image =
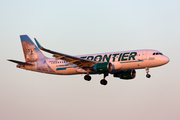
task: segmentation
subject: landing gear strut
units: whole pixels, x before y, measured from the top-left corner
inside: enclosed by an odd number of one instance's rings
[[[149,72],[149,68],[146,67],[145,69],[147,74],[146,75],[147,78],[150,78],[151,76],[152,75],[148,74]]]
[[[107,80],[105,80],[105,77],[108,76],[108,73],[104,73],[104,78],[100,81],[101,85],[107,85]]]
[[[84,79],[88,81],[92,80],[91,79],[91,76],[89,74],[89,70],[88,68],[87,72],[88,70],[87,75],[84,76]]]

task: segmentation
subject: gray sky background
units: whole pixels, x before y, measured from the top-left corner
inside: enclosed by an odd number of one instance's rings
[[[172,120],[180,120],[180,97],[179,62],[180,58],[179,54],[180,48],[180,1],[176,0],[135,0],[118,1],[116,0],[71,0],[67,1],[57,0],[25,0],[0,0],[0,38],[1,42],[0,47],[1,57],[0,68],[0,120],[80,120]],[[130,81],[126,81],[116,78],[111,75],[106,78],[108,81],[108,86],[103,86],[99,83],[103,76],[101,75],[93,75],[90,82],[85,81],[82,75],[63,76],[44,74],[18,69],[15,64],[5,61],[8,59],[14,59],[24,61],[19,35],[28,34],[32,40],[35,36],[44,47],[60,52],[72,55],[97,53],[141,49],[145,48],[158,50],[170,58],[170,62],[164,66],[150,69],[151,78],[147,80],[145,69],[137,70],[137,74],[136,78]],[[52,55],[45,53],[45,56],[52,57]]]

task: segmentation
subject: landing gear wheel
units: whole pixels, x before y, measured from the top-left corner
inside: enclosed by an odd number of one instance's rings
[[[100,81],[101,85],[107,85],[107,81],[104,79],[103,79]]]
[[[85,80],[90,81],[91,80],[91,76],[87,75],[85,75],[84,78]]]
[[[146,77],[149,78],[152,76],[149,74],[147,74]]]
[[[147,73],[149,73],[149,68],[147,66],[145,69],[147,74],[146,77],[149,78],[151,77],[151,75]]]

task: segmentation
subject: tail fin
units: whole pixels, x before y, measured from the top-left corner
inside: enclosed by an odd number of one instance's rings
[[[46,58],[43,54],[32,41],[29,37],[30,36],[24,35],[20,35],[20,37],[21,41],[24,54],[25,60],[27,62],[34,62],[38,60],[41,60]]]

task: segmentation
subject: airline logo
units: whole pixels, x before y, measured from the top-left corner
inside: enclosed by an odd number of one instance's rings
[[[125,52],[127,53],[122,53],[108,54],[101,55],[83,56],[80,58],[87,59],[94,61],[103,62],[107,62],[112,61],[113,62],[118,61],[122,61],[135,60],[135,56],[137,55],[137,52]]]

